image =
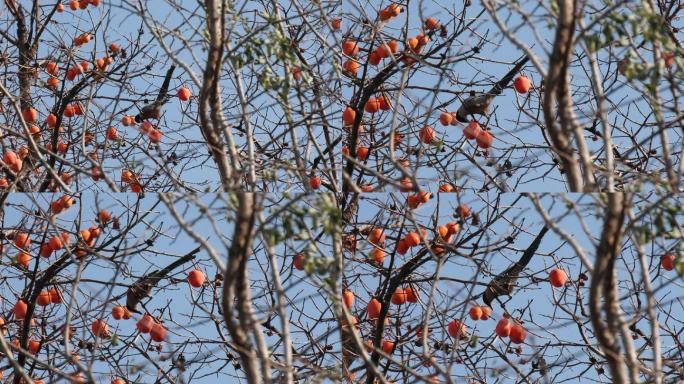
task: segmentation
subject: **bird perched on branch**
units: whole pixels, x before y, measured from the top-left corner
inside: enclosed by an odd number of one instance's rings
[[[490,306],[494,299],[503,295],[511,295],[515,287],[516,282],[520,274],[525,268],[538,249],[542,239],[548,230],[548,226],[544,226],[530,245],[524,252],[520,259],[510,267],[492,280],[487,287],[483,295],[483,299],[484,303]]]
[[[157,97],[154,102],[148,104],[141,108],[139,113],[135,116],[135,120],[138,124],[147,119],[159,119],[161,113],[161,109],[164,104],[168,101],[168,90],[170,83],[171,77],[175,69],[175,65],[171,65],[166,74],[164,81]]]
[[[166,267],[148,274],[141,278],[129,287],[126,293],[126,305],[129,311],[139,313],[138,308],[138,304],[144,299],[151,296],[152,289],[155,287],[158,282],[167,277],[173,270],[182,265],[195,258],[195,255],[200,251],[199,247],[175,261]]]
[[[457,111],[456,116],[457,120],[463,123],[468,123],[468,117],[472,115],[487,115],[489,111],[489,108],[493,100],[496,96],[500,95],[526,63],[530,59],[524,55],[504,77],[493,86],[489,92],[478,94],[474,93],[464,101],[461,106]]]

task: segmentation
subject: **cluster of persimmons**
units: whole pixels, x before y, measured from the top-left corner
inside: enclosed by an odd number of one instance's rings
[[[72,49],[74,53],[80,52],[82,57],[94,57],[83,61],[70,55],[63,63],[53,57],[41,64],[46,76],[45,81],[36,83],[60,98],[52,108],[42,112],[34,105],[22,101],[21,115],[22,121],[18,126],[16,140],[6,146],[2,158],[3,170],[7,177],[0,177],[0,190],[9,187],[15,180],[41,174],[43,170],[43,164],[34,158],[51,152],[61,156],[66,155],[72,147],[80,147],[82,138],[86,146],[95,144],[99,124],[94,124],[90,121],[81,125],[92,127],[79,134],[74,135],[74,130],[82,124],[76,119],[90,116],[89,108],[92,109],[97,103],[89,105],[81,96],[69,94],[83,81],[98,82],[107,81],[112,74],[112,64],[118,63],[116,59],[127,57],[125,52],[118,43],[110,43],[102,54],[87,51],[95,38],[93,34],[80,30],[72,42]],[[81,163],[79,160],[67,159],[82,169],[89,170],[91,178],[96,182],[102,179],[102,169],[97,163],[99,155],[98,150],[94,149],[86,153],[90,162]],[[150,143],[155,144],[162,140],[162,131],[150,121],[145,120],[140,122],[140,133],[149,138]],[[142,192],[143,183],[132,171],[122,170],[121,181],[134,192]],[[124,139],[124,135],[114,126],[106,126],[102,129],[106,139],[112,142],[118,142]],[[74,11],[100,5],[100,0],[74,0],[69,3],[69,7]],[[180,87],[176,94],[181,101],[188,101],[193,94],[188,87]],[[72,180],[72,174],[63,167],[59,167],[59,176],[64,184],[69,185]],[[124,127],[134,127],[138,125],[133,116],[124,115],[121,121]],[[48,189],[54,191],[59,190],[59,185],[51,180]],[[60,1],[56,6],[58,12],[64,12],[64,5]],[[37,147],[40,154],[33,154],[32,140]],[[48,100],[35,94],[34,99]],[[117,120],[114,114],[110,121]],[[73,83],[62,85],[65,81]],[[121,68],[122,62],[116,65]],[[38,78],[37,70],[34,76]]]
[[[378,33],[375,39],[347,38],[342,41],[341,48],[344,60],[341,67],[347,75],[353,78],[357,77],[361,68],[366,65],[368,69],[363,71],[368,77],[369,69],[380,66],[383,60],[391,58],[393,62],[410,66],[420,61],[421,54],[438,30],[445,34],[445,26],[441,25],[437,19],[431,17],[423,20],[421,32],[401,43],[396,39],[389,39]],[[342,153],[364,163],[381,141],[363,139],[366,132],[364,122],[377,124],[378,118],[377,114],[393,110],[392,97],[385,91],[374,90],[379,94],[370,96],[363,106],[348,105],[342,112],[343,127],[350,132],[355,129],[357,133],[357,141],[355,147],[355,153],[351,153],[347,145],[342,146]],[[475,140],[478,147],[485,151],[492,146],[495,137],[477,121],[469,121],[463,130],[463,136],[469,140]],[[417,131],[418,140],[427,145],[436,145],[440,143],[439,139],[440,133],[431,125],[425,125]],[[380,28],[403,12],[401,5],[393,4],[379,11],[378,21]],[[459,124],[455,112],[442,111],[438,119],[442,126],[455,126]],[[514,82],[514,89],[520,93],[527,93],[531,87],[530,79],[520,75]],[[394,132],[393,146],[399,147],[406,136],[404,132]],[[402,191],[408,191],[414,188],[413,184],[407,177],[400,181]],[[408,170],[408,152],[405,156],[399,158],[397,163]],[[452,192],[456,189],[448,184],[440,187],[440,192]],[[360,186],[362,191],[367,192],[374,189],[371,185],[365,184]],[[367,81],[375,87],[383,88],[382,84],[378,85],[373,81]],[[380,69],[377,76],[382,76]],[[361,58],[365,53],[366,59]]]
[[[30,271],[31,253],[40,248],[39,254],[49,263],[49,258],[58,251],[68,252],[80,259],[95,251],[96,241],[104,232],[109,225],[118,230],[119,219],[106,210],[100,210],[95,217],[96,225],[76,232],[77,241],[73,243],[71,233],[63,231],[51,236],[46,233],[15,231],[8,234],[7,238],[11,240],[11,244],[17,251],[14,264],[25,271]],[[145,313],[137,320],[135,327],[142,334],[149,334],[152,341],[161,342],[167,338],[168,332],[161,319]],[[18,297],[12,308],[13,321],[8,323],[0,316],[0,330],[7,333],[9,324],[17,324],[20,331],[23,327],[22,323],[28,319],[32,294],[25,297]],[[56,285],[50,287],[49,285],[35,294],[35,305],[40,308],[52,305],[62,305],[64,301],[62,290]],[[98,317],[89,322],[93,337],[102,340],[111,338],[112,336],[107,319]],[[49,206],[51,215],[58,215],[68,211],[77,201],[72,197],[65,195],[51,202]],[[43,344],[51,341],[31,329],[27,343],[28,352],[34,355],[40,354]],[[205,284],[206,276],[200,269],[192,269],[186,277],[190,287],[199,288]],[[125,305],[114,305],[111,309],[111,316],[115,321],[132,319],[133,315]],[[62,327],[62,331],[67,339],[71,340],[75,333],[75,329]],[[43,316],[41,312],[32,312],[31,321],[32,327],[37,324],[35,320]],[[10,342],[15,349],[21,347],[17,332]],[[123,378],[113,378],[112,384],[126,383]],[[72,379],[83,382],[84,378],[82,374],[75,374]],[[43,244],[35,244],[32,240],[38,239]],[[79,359],[78,355],[74,352],[72,358]],[[59,255],[59,262],[63,262],[63,257]],[[37,384],[43,381],[34,379]],[[5,247],[0,246],[0,251]]]
[[[427,246],[437,257],[445,252],[445,248],[461,230],[462,226],[467,224],[466,219],[472,215],[469,207],[460,203],[455,210],[455,216],[461,220],[449,222],[436,228],[434,239],[428,239],[428,231],[422,227],[415,231],[410,231],[403,236],[398,236],[393,248],[397,255],[405,255],[410,249],[415,248],[425,251]],[[391,295],[389,302],[384,304],[381,297],[370,297],[365,308],[365,315],[370,320],[378,320],[385,304],[397,306],[411,305],[420,301],[419,290],[416,282],[408,282],[397,287]],[[385,259],[387,236],[385,228],[376,226],[369,228],[361,228],[359,232],[371,246],[367,262],[382,267]],[[509,339],[514,344],[523,344],[528,334],[522,320],[511,318],[510,314],[504,311],[503,315],[497,317],[497,322],[494,332],[501,339]],[[456,317],[445,323],[445,333],[456,340],[469,340],[473,333],[462,318]],[[485,321],[493,319],[493,309],[486,305],[472,305],[467,313],[472,321]],[[548,279],[552,287],[559,288],[564,287],[568,281],[567,273],[558,267],[550,271]],[[342,290],[342,304],[353,313],[356,295],[353,288],[348,286]],[[382,351],[390,356],[394,353],[396,340],[383,338],[380,344]],[[298,270],[305,270],[307,258],[302,252],[293,257],[293,267]],[[357,250],[356,235],[350,240],[345,241],[345,249],[352,251]],[[423,336],[422,325],[413,328],[419,341]],[[369,352],[373,350],[373,340],[365,340],[364,344]],[[359,318],[351,314],[351,326],[359,326]],[[349,326],[346,321],[340,320],[343,327]]]

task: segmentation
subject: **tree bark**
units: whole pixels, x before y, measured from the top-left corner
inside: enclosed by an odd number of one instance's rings
[[[626,207],[629,197],[621,193],[607,194],[607,202],[606,213],[600,241],[597,247],[593,275],[591,279],[590,296],[590,313],[595,335],[606,358],[613,383],[625,383],[629,382],[626,362],[620,350],[619,335],[621,331],[619,295],[615,267],[615,263],[621,251],[621,245],[623,237],[623,225],[626,212]]]

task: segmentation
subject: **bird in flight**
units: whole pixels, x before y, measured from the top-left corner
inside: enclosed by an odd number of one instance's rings
[[[161,114],[161,109],[164,104],[168,101],[168,90],[170,83],[171,77],[175,69],[175,65],[171,65],[166,74],[164,81],[157,97],[152,103],[148,104],[141,108],[139,113],[135,117],[136,123],[140,123],[147,119],[159,119]]]
[[[456,116],[457,120],[463,123],[469,122],[469,116],[476,115],[487,115],[489,111],[489,108],[494,98],[502,93],[503,91],[510,83],[516,75],[523,67],[529,59],[526,55],[519,60],[511,70],[486,93],[473,94],[465,100],[457,111]]]

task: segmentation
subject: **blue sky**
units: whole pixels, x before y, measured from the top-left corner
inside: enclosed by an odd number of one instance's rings
[[[467,317],[465,323],[479,339],[476,351],[489,342],[501,349],[504,342],[491,339],[496,320],[474,322],[466,316],[470,306],[482,302],[471,298],[481,293],[491,277],[509,266],[529,244],[540,228],[542,221],[527,198],[514,194],[490,195],[440,194],[413,212],[416,222],[428,229],[428,238],[432,237],[432,228],[452,220],[457,204],[467,204],[484,221],[492,211],[492,204],[510,208],[504,217],[495,221],[485,233],[473,258],[461,256],[473,254],[472,241],[465,242],[444,264],[432,309],[430,345],[436,341],[450,342],[443,330],[449,320]],[[112,303],[103,305],[109,298],[125,292],[125,286],[115,286],[111,291],[105,282],[129,284],[135,280],[127,274],[138,276],[164,266],[195,247],[196,243],[180,230],[166,208],[153,195],[138,201],[132,195],[84,194],[68,212],[59,215],[55,224],[61,229],[73,231],[80,217],[82,229],[94,224],[93,218],[98,209],[107,209],[120,220],[123,229],[132,214],[121,207],[140,204],[140,212],[148,213],[143,222],[133,228],[125,240],[112,243],[101,253],[102,258],[89,257],[83,267],[74,324],[78,326],[83,314],[88,320],[105,316],[114,334],[131,342],[135,336],[134,321],[114,321],[110,316]],[[588,288],[553,289],[545,280],[551,267],[560,266],[575,284],[582,269],[574,251],[551,231],[544,239],[538,252],[519,281],[520,288],[506,304],[508,312],[524,321],[529,334],[520,359],[543,350],[548,365],[575,359],[586,362],[589,357],[585,348],[555,345],[579,340],[578,330],[566,313],[552,303],[557,299],[585,324],[590,319],[576,308],[575,300],[581,296],[586,306]],[[192,289],[184,280],[190,265],[173,276],[180,281],[164,280],[146,307],[155,315],[161,314],[171,333],[158,359],[172,351],[182,351],[189,362],[206,359],[210,355],[223,356],[228,350],[218,342],[229,334],[206,315],[210,312],[221,323],[216,302],[212,302],[213,278],[217,270],[205,252],[201,252],[193,264],[207,274],[210,284],[200,289]],[[320,286],[325,275],[311,276],[291,268],[293,254],[306,248],[296,216],[280,215],[265,228],[283,228],[285,222],[291,222],[295,231],[275,248],[288,301],[287,311],[295,347],[306,350],[311,344],[304,330],[313,326],[312,335],[334,348],[317,364],[336,366],[339,349],[335,318],[328,298]],[[593,261],[594,248],[588,242],[600,235],[601,221],[592,196],[568,195],[566,201],[574,201],[589,233],[584,232],[575,214],[569,211],[562,196],[544,195],[540,201],[558,225],[573,236]],[[188,224],[213,246],[225,261],[226,251],[220,240],[230,243],[232,214],[222,199],[208,195],[199,200],[213,211],[214,225],[193,205],[180,201],[174,206]],[[676,333],[683,311],[678,300],[682,281],[673,273],[659,269],[659,258],[672,244],[658,240],[646,248],[650,274],[658,297],[662,301],[661,324]],[[357,253],[345,253],[347,283],[357,296],[352,312],[362,320],[360,330],[364,338],[369,337],[370,325],[365,319],[365,306],[379,284],[376,268],[364,262],[371,248],[366,241],[359,239]],[[269,291],[272,283],[261,239],[257,237],[250,267],[254,304],[262,320],[270,317],[272,326],[280,328],[280,319],[272,315]],[[413,348],[414,333],[408,329],[419,324],[425,303],[390,308],[391,321],[386,337],[398,337],[397,357]],[[368,194],[361,201],[357,225],[396,221],[393,211],[378,208],[387,203],[403,204],[403,195]],[[25,281],[9,261],[17,252],[8,246],[4,258],[2,292],[4,314],[8,313]],[[23,207],[31,207],[29,196],[11,195],[5,213],[3,229],[26,227],[35,221]],[[191,382],[206,383],[217,381],[239,382],[231,365],[223,366],[209,362],[201,366],[192,364],[187,372],[197,371]],[[630,291],[631,277],[640,275],[640,267],[633,265],[634,255],[631,249],[624,251],[618,270],[623,295]],[[422,300],[427,300],[430,285],[420,279],[434,274],[436,263],[430,260],[411,276]],[[505,369],[505,364],[491,352],[482,351],[479,375],[490,375],[495,369]],[[310,251],[308,256],[323,262],[329,258],[330,240],[325,234],[316,244],[320,251]],[[294,206],[321,221],[324,217],[309,207],[317,199],[312,196],[298,199]],[[269,197],[266,218],[289,200]],[[386,245],[388,252],[384,265],[388,268],[397,233],[391,229]],[[32,195],[43,209],[60,195]],[[514,224],[523,230],[511,245],[501,248],[503,239],[514,233]],[[135,251],[154,236],[153,248],[159,255]],[[578,374],[581,368],[568,368],[558,371],[558,380]],[[77,273],[75,264],[60,274],[59,281],[67,281]],[[622,303],[628,318],[634,315],[635,303],[626,298]],[[466,371],[457,363],[451,371],[456,380],[465,379]],[[115,272],[111,260],[114,245],[121,250],[116,254],[121,270]],[[95,363],[95,372],[106,378],[110,372],[100,363]],[[675,346],[672,339],[662,332],[664,351]],[[64,306],[48,306],[48,310],[64,318]],[[135,338],[134,344],[143,347],[149,341],[148,335]],[[109,227],[98,244],[118,234]],[[504,312],[496,303],[492,317],[498,320]],[[477,227],[465,224],[458,240]],[[395,256],[395,268],[412,255]],[[76,337],[91,340],[90,332],[78,331]],[[605,380],[589,370],[583,378]],[[636,325],[648,334],[648,324],[642,319]],[[397,309],[401,313],[402,325],[395,328]],[[138,362],[137,352],[131,351],[126,358]],[[279,349],[276,335],[266,339]],[[506,383],[513,372],[505,370],[502,377]],[[489,250],[482,250],[483,244],[498,244]],[[154,375],[154,367],[147,366],[145,373]],[[445,356],[437,352],[436,356],[442,364]],[[47,266],[41,257],[39,271]],[[83,360],[87,361],[87,352],[81,351]],[[314,236],[320,227],[312,226]],[[191,341],[202,340],[202,347]],[[40,240],[32,236],[35,245]],[[55,353],[52,345],[47,351]]]
[[[163,255],[135,252],[122,258],[121,271],[113,271],[111,245],[99,259],[91,258],[84,264],[79,291],[79,310],[90,318],[110,316],[111,304],[103,305],[108,298],[125,292],[125,286],[116,286],[110,291],[102,282],[132,283],[128,273],[138,276],[165,265],[197,246],[152,194],[139,201],[142,212],[150,212],[143,223],[135,227],[123,242],[115,244],[122,249],[139,249],[151,236],[157,239],[152,247]],[[549,232],[521,281],[526,287],[505,304],[509,311],[525,320],[529,334],[522,357],[544,350],[548,365],[575,359],[587,361],[588,351],[580,347],[554,348],[556,341],[579,340],[579,331],[566,314],[552,303],[562,293],[544,281],[532,282],[531,276],[546,279],[549,268],[557,264],[567,271],[571,280],[576,280],[582,269],[575,252],[556,235]],[[509,212],[506,220],[497,220],[488,230],[482,242],[501,240],[512,233],[511,221],[530,233],[520,234],[511,246],[478,254],[475,259],[452,256],[442,269],[442,275],[453,280],[439,282],[435,307],[448,315],[433,320],[431,341],[449,340],[442,330],[447,320],[464,317],[473,302],[470,296],[480,294],[491,277],[477,268],[479,263],[494,275],[509,266],[529,244],[542,222],[528,199],[523,196]],[[160,357],[173,350],[183,351],[188,361],[223,355],[228,351],[219,341],[228,334],[204,312],[218,314],[217,303],[211,300],[213,285],[193,290],[184,282],[163,281],[164,294],[156,294],[146,306],[159,314],[162,308],[171,335]],[[288,307],[295,345],[305,348],[309,343],[304,330],[316,324],[316,338],[337,327],[328,299],[322,293],[320,279],[291,269],[291,257],[308,243],[291,234],[275,248],[290,301]],[[439,85],[450,91],[462,91],[464,83],[476,82],[478,90],[485,90],[523,54],[496,33],[496,27],[486,20],[476,30],[488,30],[491,40],[478,55],[489,60],[475,60],[450,66],[450,80],[440,79],[435,70],[420,70],[413,75],[410,83],[430,87]],[[538,127],[529,127],[515,105],[531,102],[508,88],[496,101],[496,122],[489,122],[496,138],[493,156],[516,146],[514,159],[549,161],[548,150],[534,147],[543,143]],[[111,20],[104,37],[107,42],[118,41],[124,48],[137,39],[140,20],[120,8],[103,6],[70,17],[67,13],[57,16],[59,33],[67,40],[107,12]],[[161,126],[165,134],[162,147],[184,153],[207,153],[194,118],[197,106],[195,100],[183,105],[174,97],[166,107]],[[590,260],[594,257],[590,238],[597,239],[601,228],[601,212],[594,209],[592,196],[570,195],[566,199],[577,202],[579,215],[585,219],[586,233],[575,214],[566,214],[567,207],[561,197],[542,196],[542,202],[557,222],[583,246]],[[513,202],[519,195],[486,193],[475,195],[470,192],[459,196],[440,194],[415,211],[416,221],[430,229],[450,221],[456,204],[465,203],[485,217],[498,196],[502,208]],[[656,241],[646,249],[657,297],[663,300],[663,326],[678,335],[684,311],[680,304],[681,280],[672,272],[667,273],[658,267],[659,256],[672,244]],[[462,144],[462,152],[475,154],[471,142],[461,143],[463,126],[440,127],[435,106],[448,100],[448,91],[436,96],[429,92],[412,89],[405,95],[418,104],[405,104],[402,113],[418,119],[411,129],[415,131],[430,123],[453,148]],[[229,242],[232,231],[231,212],[221,200],[209,194],[199,199],[217,211],[214,224],[193,205],[177,204],[181,216],[226,258],[224,241]],[[57,219],[56,225],[75,232],[77,222],[90,226],[98,209],[107,209],[126,223],[129,213],[121,207],[138,204],[136,196],[121,194],[83,194],[79,203]],[[111,109],[136,111],[142,94],[156,91],[169,63],[159,48],[147,48],[136,71],[153,62],[154,77],[140,76],[133,81],[133,89],[103,86],[102,94],[121,94],[126,100]],[[345,274],[360,273],[351,285],[358,297],[353,312],[359,316],[379,283],[375,268],[362,262],[371,248],[362,240],[357,254],[347,254]],[[270,270],[264,267],[265,253],[258,239],[250,269],[256,306],[262,316],[271,311],[268,294]],[[34,221],[26,207],[34,197],[43,208],[60,195],[11,196],[5,209],[3,230]],[[458,151],[436,152],[427,151],[433,159],[450,159],[447,175],[459,174],[457,185],[478,189],[482,186],[477,171]],[[535,163],[522,180],[511,177],[511,185],[519,181],[518,190],[564,191],[559,174]],[[11,248],[3,254],[2,309],[6,315],[26,280],[8,262],[17,252]],[[402,195],[368,194],[360,205],[358,223],[391,218],[392,212],[377,206],[394,198],[400,208],[404,202]],[[189,378],[194,383],[239,382],[231,363],[224,367],[212,361],[198,368],[195,364],[189,371],[197,370],[197,376]],[[419,32],[419,15],[436,17],[447,24],[445,6],[453,12],[460,4],[425,2],[420,10],[415,2],[409,10],[411,35]],[[215,173],[210,163],[194,162],[183,171],[184,179],[198,189],[215,184]],[[281,121],[282,116],[266,95],[257,98],[253,123],[258,127],[269,127]],[[149,9],[155,18],[188,33],[188,23],[161,1]],[[418,324],[421,312],[416,304],[400,308],[403,324],[388,331],[388,335],[405,337],[406,325]],[[628,250],[618,272],[626,293],[633,278],[638,284],[639,265],[634,272],[634,252]],[[480,337],[479,343],[490,343],[495,320],[474,322],[467,318],[466,325]],[[109,320],[110,329],[123,339],[134,339],[134,320],[117,322]],[[489,351],[480,355],[486,368],[478,373],[486,376],[504,364]],[[572,309],[578,295],[587,298],[587,286],[579,290],[567,287],[560,302]],[[203,251],[194,262],[212,281],[217,269]],[[480,40],[468,32],[456,40],[455,51],[466,52]],[[424,167],[418,173],[425,190],[436,191],[435,172]],[[324,262],[330,259],[330,241],[324,235],[312,256]],[[172,88],[188,85],[196,96],[199,91],[179,67],[172,82]],[[137,150],[124,156],[136,170],[149,161],[146,155]],[[334,353],[339,351],[338,335],[333,332],[326,341],[335,347],[322,361],[326,364],[335,365]],[[339,116],[340,107],[352,94],[345,86],[339,104],[325,105],[331,116]],[[396,37],[407,13],[387,25],[385,31]],[[301,189],[298,179],[282,175],[284,190]],[[625,86],[611,96],[616,100],[630,100],[634,93]],[[274,209],[286,203],[289,195],[274,194],[269,197]],[[436,263],[429,262],[416,274],[415,279],[433,274]],[[139,138],[137,130],[121,127],[114,121],[128,141]],[[580,368],[565,368],[555,382],[579,373]],[[523,73],[538,85],[541,78],[529,65]],[[631,298],[622,301],[627,315],[632,316],[636,305]],[[343,2],[342,12],[358,12],[358,2]],[[466,371],[457,364],[451,372],[461,382]],[[590,369],[583,379],[609,381]],[[526,41],[535,41],[528,28],[517,31]],[[38,101],[41,108],[52,107],[53,99],[45,97]],[[296,204],[304,211],[314,198],[303,198]],[[396,356],[409,350],[407,340],[403,338]],[[108,378],[110,373],[98,362],[94,370]],[[664,349],[675,346],[673,337],[664,337]],[[64,306],[47,308],[64,318]],[[73,277],[77,270],[75,265],[64,271],[64,276]],[[587,87],[586,79],[577,74],[577,87]],[[234,101],[225,99],[229,113],[236,112]],[[636,325],[648,334],[648,324],[642,319]],[[479,3],[469,9],[468,16],[479,14]],[[455,111],[460,103],[455,98],[446,110]],[[144,347],[149,337],[136,338],[135,344]],[[420,283],[422,298],[426,298],[427,283]],[[635,123],[612,118],[619,125],[630,126]],[[315,140],[321,140],[319,125],[314,126]],[[501,317],[501,307],[494,306],[494,319]],[[282,227],[287,218],[280,217],[272,223]],[[309,219],[305,221],[316,235],[319,231]],[[204,341],[202,347],[187,341],[196,338]],[[140,39],[146,43],[151,37],[147,29]],[[232,95],[231,80],[221,82]],[[452,279],[477,281],[476,285],[460,283]],[[311,157],[315,156],[311,141],[306,141]],[[362,335],[367,338],[369,325],[362,325]],[[188,267],[174,276],[183,280]],[[104,46],[97,46],[97,57],[104,53]],[[202,66],[190,64],[199,76]],[[146,366],[146,373],[154,375],[154,367]],[[679,132],[670,138],[681,143]],[[476,156],[476,163],[482,166],[485,160]],[[92,338],[88,331],[76,337]],[[415,145],[418,137],[410,137],[406,139]],[[374,18],[377,9],[365,10]],[[591,145],[598,152],[600,140]],[[297,129],[301,139],[307,131]],[[344,21],[343,33],[351,26]],[[536,102],[539,95],[535,90],[532,100]],[[532,49],[541,54],[538,43]],[[191,60],[186,51],[180,57]],[[42,258],[39,270],[47,266]],[[107,229],[103,238],[114,233]],[[463,252],[472,251],[466,243]],[[201,307],[190,305],[196,299]],[[196,3],[184,2],[190,8]],[[267,340],[276,343],[274,335]]]

